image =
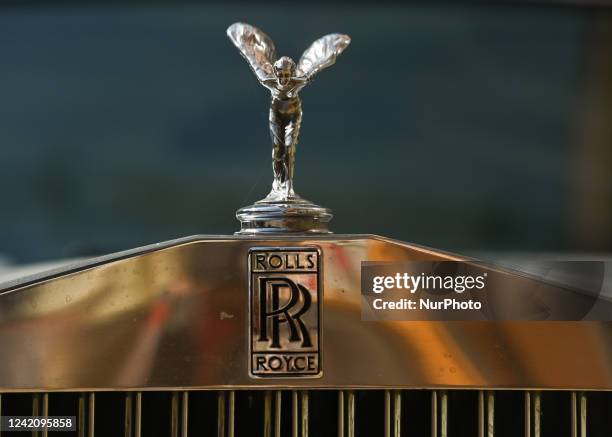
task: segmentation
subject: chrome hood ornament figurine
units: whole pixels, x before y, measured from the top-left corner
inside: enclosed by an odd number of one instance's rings
[[[350,37],[342,34],[329,34],[317,40],[304,52],[297,65],[291,58],[284,56],[277,59],[275,47],[271,38],[258,28],[244,23],[234,23],[227,30],[227,34],[249,64],[260,83],[270,91],[272,96],[269,115],[270,134],[273,144],[272,158],[274,178],[271,191],[266,198],[252,205],[238,210],[237,217],[242,223],[241,233],[283,232],[310,233],[328,233],[327,224],[332,218],[331,212],[302,198],[295,193],[293,185],[296,148],[299,138],[302,116],[302,108],[299,93],[320,71],[334,64],[337,56],[341,54],[350,43]]]

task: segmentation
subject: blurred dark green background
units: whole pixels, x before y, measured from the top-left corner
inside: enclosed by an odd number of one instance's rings
[[[260,26],[276,40],[278,51],[296,58],[317,37],[333,31],[351,34],[354,42],[333,67],[303,91],[304,123],[297,158],[297,191],[305,197],[333,209],[336,216],[331,227],[338,233],[374,233],[453,251],[495,250],[512,251],[612,251],[612,15],[609,9],[528,4],[420,4],[362,3],[358,5],[302,2],[301,6],[285,6],[281,3],[219,4],[202,3],[94,4],[41,2],[0,8],[0,156],[1,164],[0,254],[16,263],[105,253],[195,233],[228,234],[238,229],[234,210],[265,196],[271,183],[270,150],[267,126],[268,96],[224,34],[226,26],[237,20]]]

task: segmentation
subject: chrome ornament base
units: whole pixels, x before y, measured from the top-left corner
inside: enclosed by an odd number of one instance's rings
[[[243,207],[237,211],[236,216],[241,223],[241,230],[235,234],[247,234],[255,235],[280,233],[289,234],[329,234],[328,224],[333,217],[330,210],[304,199],[294,194],[283,198],[275,198],[270,196],[249,206]]]

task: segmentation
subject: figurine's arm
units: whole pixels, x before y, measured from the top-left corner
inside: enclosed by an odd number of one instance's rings
[[[303,88],[310,82],[311,78],[307,76],[298,76],[300,77],[296,77],[292,78],[292,85],[291,92],[293,93],[297,93]]]
[[[297,85],[305,86],[311,79],[311,76],[309,76],[303,75],[305,76],[301,76],[295,77],[293,78],[293,82]]]
[[[277,90],[278,86],[276,77],[268,77],[261,80],[260,81],[261,85],[273,93]]]

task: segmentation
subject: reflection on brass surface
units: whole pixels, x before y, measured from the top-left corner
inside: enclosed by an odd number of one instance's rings
[[[279,237],[263,240],[252,237],[194,237],[96,260],[18,284],[6,285],[0,292],[0,391],[129,389],[277,387],[366,388],[382,387],[447,388],[612,389],[612,331],[608,322],[366,322],[360,320],[360,261],[445,260],[459,259],[451,255],[374,236]],[[320,247],[323,290],[321,329],[324,370],[321,379],[253,379],[249,377],[248,281],[247,254],[252,247]]]

